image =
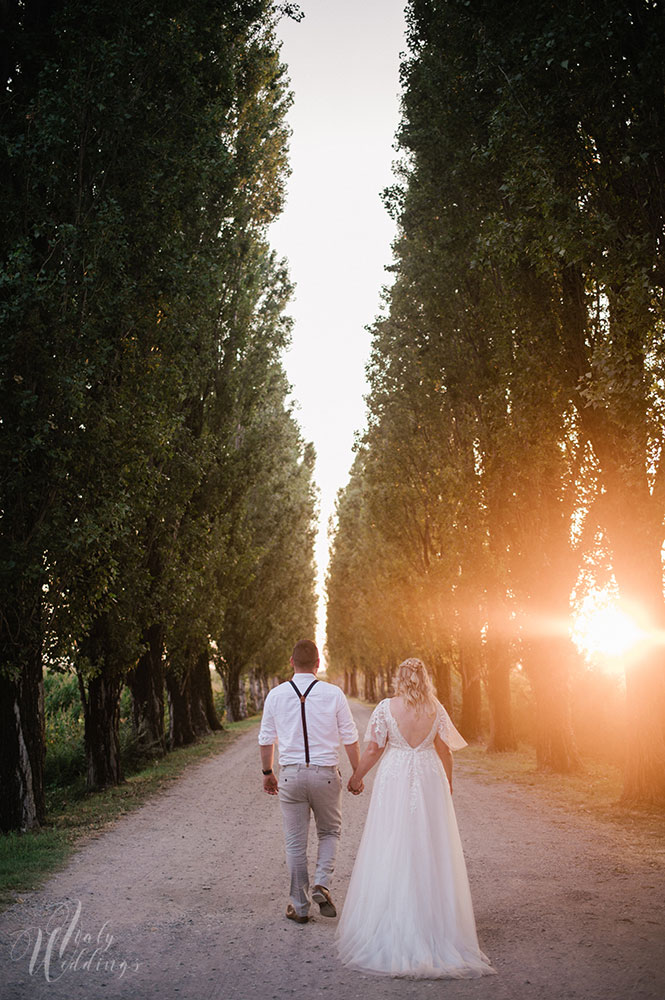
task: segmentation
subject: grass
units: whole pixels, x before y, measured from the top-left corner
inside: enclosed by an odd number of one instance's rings
[[[463,750],[464,771],[487,781],[508,781],[545,799],[550,803],[574,813],[587,815],[600,820],[613,823],[654,836],[665,837],[665,813],[655,809],[635,809],[622,804],[620,800],[623,789],[623,776],[620,766],[605,761],[584,757],[581,771],[566,775],[536,769],[535,749],[524,745],[515,751],[489,754],[483,746],[475,744]]]
[[[118,818],[137,808],[166,785],[180,776],[190,764],[218,755],[242,732],[256,725],[260,718],[256,716],[239,722],[226,724],[224,730],[214,733],[189,746],[174,749],[165,756],[146,763],[129,775],[121,785],[92,793],[86,791],[84,780],[79,777],[62,786],[52,785],[47,789],[47,821],[40,829],[23,833],[12,833],[0,836],[0,906],[10,905],[20,892],[34,889],[51,873],[61,867],[84,840],[96,836]]]

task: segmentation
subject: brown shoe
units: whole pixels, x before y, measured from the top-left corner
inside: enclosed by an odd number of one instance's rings
[[[292,904],[288,904],[286,912],[286,917],[291,920],[295,921],[296,923],[303,924],[309,922],[309,916],[305,915],[298,915],[295,910]]]
[[[337,911],[332,901],[330,893],[328,889],[321,885],[315,885],[312,892],[312,899],[319,904],[321,915],[333,918],[337,916]]]

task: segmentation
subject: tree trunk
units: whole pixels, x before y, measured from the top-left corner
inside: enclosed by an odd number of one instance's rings
[[[178,676],[173,669],[166,669],[166,683],[168,696],[169,714],[169,744],[171,748],[190,744],[195,741],[195,735],[191,719],[189,681],[188,675]]]
[[[450,663],[450,659],[444,656],[438,651],[433,651],[430,657],[431,669],[438,699],[452,717],[452,684]]]
[[[529,645],[528,660],[528,671],[535,694],[537,735],[536,750],[538,768],[563,774],[572,773],[580,769],[581,763],[573,736],[569,695],[568,666],[572,650],[570,640],[549,636],[542,639],[534,639]]]
[[[371,672],[365,672],[364,676],[365,680],[365,699],[372,704],[376,702],[376,679],[374,673],[370,671]]]
[[[502,752],[515,750],[517,746],[512,720],[512,714],[510,680],[511,661],[507,649],[488,649],[488,658],[489,664],[487,686],[490,720],[490,734],[487,749],[491,752]]]
[[[102,670],[89,680],[86,688],[79,673],[79,682],[84,710],[84,737],[87,769],[86,782],[88,789],[93,790],[119,784],[122,779],[119,740],[119,701],[123,683],[111,674]]]
[[[266,676],[263,671],[254,667],[249,673],[249,702],[247,707],[249,712],[253,715],[259,715],[263,710],[267,694],[271,687]]]
[[[493,614],[490,610],[486,647],[487,671],[487,690],[490,720],[490,735],[487,749],[491,752],[502,752],[516,749],[517,744],[513,730],[510,683],[510,672],[512,664],[511,646],[508,636],[508,617],[504,604]]]
[[[481,735],[481,706],[482,702],[481,677],[482,647],[481,638],[484,616],[481,609],[484,598],[484,590],[480,574],[483,557],[478,545],[474,543],[466,554],[466,565],[462,567],[457,598],[459,629],[458,639],[459,667],[462,684],[462,699],[459,729],[464,738],[469,742],[478,741]]]
[[[132,694],[132,711],[134,732],[139,746],[146,754],[164,755],[166,748],[166,735],[164,725],[164,695],[163,632],[161,625],[156,624],[147,629],[144,635],[144,641],[148,647],[139,660],[135,669],[129,673],[127,682]]]
[[[279,683],[278,679],[274,677],[269,679],[262,673],[260,679],[261,680],[263,703],[265,703],[265,700],[270,690]]]
[[[215,708],[210,673],[210,660],[209,651],[207,647],[197,656],[191,671],[191,685],[193,708],[192,714],[196,735],[206,735],[210,730],[217,731],[223,729]]]
[[[242,714],[242,704],[240,678],[240,670],[232,667],[228,663],[221,674],[224,688],[226,718],[227,722],[233,722],[241,720],[244,716]]]
[[[17,680],[13,681],[8,676],[0,675],[0,831],[7,832],[11,830],[27,830],[38,826],[45,820],[44,771],[45,749],[43,680],[40,649],[35,647]],[[3,637],[6,652],[10,649],[8,637]],[[3,664],[6,670],[10,664]]]
[[[358,698],[358,693],[357,672],[354,665],[349,672],[348,679],[348,693],[349,697]]]
[[[262,672],[254,667],[249,673],[250,698],[251,702],[250,708],[253,714],[257,714],[262,712],[265,699],[265,677]]]
[[[96,673],[87,680],[81,672],[77,673],[84,712],[84,737],[87,771],[86,781],[88,789],[99,789],[118,784],[122,779],[119,740],[119,701],[124,681],[124,677],[119,667],[118,658],[113,642],[114,630],[112,621],[108,613],[103,613],[93,621],[89,632],[82,643],[82,649]]]
[[[656,806],[662,808],[665,804],[665,688],[662,659],[652,655],[651,659],[638,663],[627,664],[626,673],[626,688],[629,723],[626,762],[622,800],[625,804]]]
[[[247,700],[247,695],[245,681],[245,674],[240,674],[238,691],[239,699],[239,719],[244,719],[248,717]]]
[[[479,652],[479,643],[467,641],[460,648],[460,666],[462,682],[462,701],[460,723],[459,729],[466,742],[473,742],[479,740],[481,733],[481,688]]]
[[[207,662],[207,653],[196,656],[192,654],[189,659],[187,678],[187,688],[190,700],[190,717],[195,739],[208,734],[210,730],[206,710],[206,678],[201,668],[208,669]],[[209,684],[209,674],[207,680]]]

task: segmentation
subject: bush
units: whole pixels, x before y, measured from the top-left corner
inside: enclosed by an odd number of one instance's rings
[[[45,780],[48,786],[66,785],[85,775],[86,769],[84,732],[84,715],[76,674],[47,672],[44,677],[46,744],[46,757]],[[142,763],[143,758],[133,730],[130,688],[124,687],[120,700],[120,718],[119,733],[120,751],[123,769],[130,772]]]
[[[45,711],[47,715],[66,710],[76,706],[77,711],[82,711],[78,681],[76,673],[60,673],[47,670],[44,675],[44,687]]]
[[[44,677],[46,752],[45,773],[45,785],[61,785],[69,783],[85,773],[86,766],[84,744],[84,718],[76,674],[68,673],[63,674],[47,671]]]

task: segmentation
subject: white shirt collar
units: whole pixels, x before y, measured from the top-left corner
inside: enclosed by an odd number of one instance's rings
[[[292,680],[296,681],[297,678],[302,678],[303,680],[312,679],[318,679],[315,674],[308,672],[294,672]]]

